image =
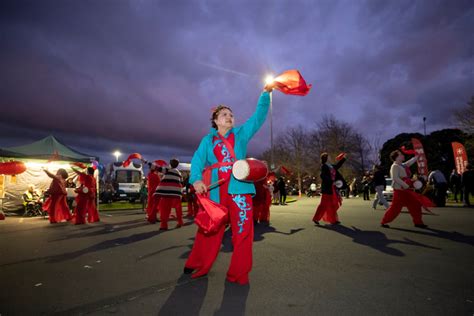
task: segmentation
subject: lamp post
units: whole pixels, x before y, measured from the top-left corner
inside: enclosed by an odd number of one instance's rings
[[[270,93],[270,134],[271,140],[270,138],[271,148],[271,154],[270,169],[272,170],[275,168],[274,163],[274,155],[273,136],[273,124],[272,105],[272,93]],[[265,80],[266,84],[269,84],[273,82],[274,81],[274,77],[272,75],[268,75]]]
[[[116,162],[118,162],[119,156],[122,154],[118,151],[116,151],[112,154],[116,157]]]
[[[424,132],[424,136],[426,136],[426,117],[423,117]]]

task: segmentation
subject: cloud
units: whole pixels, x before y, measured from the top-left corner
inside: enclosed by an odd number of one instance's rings
[[[464,105],[473,93],[473,50],[474,6],[471,1],[322,2],[306,1],[243,1],[226,3],[218,1],[183,2],[127,1],[32,2],[4,1],[0,6],[0,28],[3,35],[3,48],[0,52],[0,108],[0,146],[18,140],[17,130],[21,128],[23,141],[32,141],[51,133],[64,138],[84,151],[97,151],[106,155],[114,148],[139,149],[155,156],[180,156],[189,158],[209,127],[209,109],[220,102],[232,106],[238,122],[243,122],[252,113],[263,85],[262,78],[269,72],[276,73],[296,67],[315,88],[305,98],[285,96],[275,91],[273,120],[275,135],[297,125],[312,126],[325,114],[333,114],[369,136],[376,131],[386,139],[402,132],[421,131],[416,123],[425,115],[433,128],[450,127],[452,107]],[[269,121],[249,145],[251,155],[257,155],[269,146]]]

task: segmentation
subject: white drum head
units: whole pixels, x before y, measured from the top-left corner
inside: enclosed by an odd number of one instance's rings
[[[86,194],[90,191],[89,190],[87,187],[83,187],[82,191],[84,191],[82,192]]]
[[[421,189],[423,185],[421,181],[417,180],[415,182],[414,180],[413,187],[417,190]]]
[[[249,165],[246,160],[237,160],[233,165],[232,172],[234,177],[238,180],[246,180],[250,172],[250,168]]]
[[[343,183],[341,180],[336,180],[338,181],[335,181],[335,186],[340,189],[341,187],[342,189]]]

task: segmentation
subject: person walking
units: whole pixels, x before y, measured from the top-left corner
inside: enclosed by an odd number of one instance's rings
[[[453,169],[449,179],[449,185],[453,194],[453,198],[456,203],[458,202],[458,193],[460,196],[459,201],[463,201],[463,192],[461,186],[461,176],[457,171],[456,169]]]
[[[389,205],[385,198],[383,194],[383,192],[386,188],[386,180],[384,174],[379,165],[374,165],[374,169],[373,182],[375,188],[376,194],[372,207],[375,211],[378,204],[382,204],[385,208],[386,209],[388,209]]]
[[[325,152],[320,155],[321,163],[321,172],[320,176],[322,181],[321,184],[321,195],[322,193],[321,201],[313,217],[313,222],[318,226],[321,219],[332,224],[340,224],[337,213],[337,211],[342,204],[342,199],[340,196],[335,184],[336,178],[341,177],[340,174],[338,177],[338,170],[343,164],[346,161],[345,154],[338,155],[340,158],[336,164],[329,163],[329,154]]]
[[[467,164],[466,169],[463,173],[461,179],[461,185],[463,192],[464,201],[463,205],[469,207],[471,206],[469,196],[473,194],[474,192],[474,171],[472,166],[469,162],[469,164]]]
[[[287,194],[286,185],[285,181],[283,177],[279,177],[277,184],[277,185],[279,192],[279,204],[282,205],[286,205]]]
[[[446,205],[446,198],[448,186],[448,183],[445,176],[444,175],[440,170],[434,170],[429,174],[428,179],[428,183],[433,184],[435,190],[434,194],[434,198],[436,206],[441,207],[445,207]]]

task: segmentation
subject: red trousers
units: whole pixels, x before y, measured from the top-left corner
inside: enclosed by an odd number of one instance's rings
[[[67,200],[66,195],[60,194],[52,194],[45,202],[43,205],[43,209],[49,213],[49,219],[50,223],[55,223],[60,222],[64,220],[69,221],[71,218],[70,210],[67,204]]]
[[[415,225],[423,224],[422,217],[422,210],[421,208],[422,204],[420,200],[416,196],[413,191],[407,190],[394,190],[393,198],[391,206],[387,209],[381,222],[381,224],[386,224],[392,222],[400,213],[403,207],[407,207]]]
[[[161,213],[161,223],[160,228],[164,229],[168,229],[168,223],[171,211],[171,208],[175,208],[177,217],[178,225],[183,225],[182,207],[181,202],[181,197],[176,197],[160,196],[158,207]],[[155,217],[156,219],[156,214]]]
[[[91,196],[86,194],[81,194],[79,193],[76,198],[76,202],[77,204],[75,209],[75,213],[73,219],[74,224],[84,224],[86,221],[86,213],[87,215],[87,221],[90,223],[97,222],[100,220],[96,205],[96,200],[95,196]]]
[[[253,217],[252,210],[252,200],[251,195],[247,194],[241,195],[230,195],[226,193],[221,195],[221,204],[227,207],[229,211],[231,230],[232,228],[232,236],[233,252],[230,265],[227,274],[227,280],[241,284],[249,284],[249,276],[252,266],[252,247],[254,235]],[[197,271],[192,275],[193,279],[207,274],[211,268],[220,250],[225,229],[223,225],[218,232],[212,235],[205,235],[202,231],[198,229],[193,247],[190,255],[184,267],[186,267]]]
[[[157,220],[157,215],[159,212],[159,205],[160,197],[156,195],[152,195],[151,201],[151,203],[149,198],[149,201],[150,205],[147,205],[147,209],[146,210],[147,214],[147,218],[148,222],[155,224]]]
[[[188,197],[188,208],[187,215],[188,217],[192,217],[196,216],[198,209],[198,205],[196,199],[197,198]]]
[[[313,218],[313,221],[317,221],[319,222],[322,218],[326,222],[333,224],[338,221],[337,209],[338,210],[341,204],[340,197],[335,193],[331,194],[322,194],[321,201],[317,209]]]
[[[253,217],[254,221],[261,222],[259,223],[265,222],[269,222],[270,220],[270,215],[271,197],[269,200],[265,200],[265,201],[260,200],[256,201],[254,198],[253,203],[254,201],[253,209],[253,213],[254,211]]]

